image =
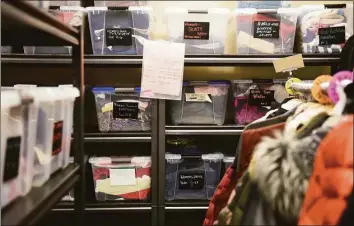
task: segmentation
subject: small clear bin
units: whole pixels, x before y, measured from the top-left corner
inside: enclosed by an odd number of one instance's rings
[[[278,103],[282,103],[284,99],[288,98],[289,96],[285,89],[285,84],[286,80],[234,80],[232,85],[233,87],[234,100],[235,116],[235,123],[242,126],[246,125],[262,117],[270,110],[272,105]]]
[[[149,39],[149,31],[151,20],[152,8],[145,6],[132,6],[128,8],[125,8],[90,7],[86,8],[88,12],[90,28],[91,39],[93,54],[98,55],[141,55],[143,52],[143,46],[144,40]]]
[[[345,43],[353,34],[353,8],[334,8],[330,7],[326,8],[331,5],[304,5],[299,8],[300,13],[298,21],[301,35],[299,35],[299,41],[301,44],[301,49],[302,53],[310,54],[317,53],[325,54],[326,53],[340,53]],[[349,7],[349,4],[346,5]]]
[[[165,159],[166,159],[165,190],[165,199],[169,201],[181,199],[198,199],[207,200],[212,197],[219,182],[220,176],[221,164],[224,156],[220,153],[216,153],[212,154],[204,154],[200,156],[182,156],[178,154],[166,154]]]
[[[21,104],[22,100],[18,91],[1,90],[1,206],[2,208],[9,204],[10,202],[23,194],[21,190],[22,168],[24,162],[22,158],[24,150],[24,135],[23,108]]]
[[[223,161],[225,166],[225,170],[227,170],[233,163],[235,159],[235,157],[224,157]]]
[[[140,98],[140,88],[124,88],[102,87],[94,87],[92,91],[95,97],[98,123],[99,130],[104,132],[111,131],[147,131],[151,130],[151,115],[152,111],[151,100],[142,98]]]
[[[293,53],[294,42],[295,38],[298,13],[296,9],[290,8],[268,9],[262,9],[258,10],[254,8],[247,8],[243,9],[237,9],[233,12],[236,19],[236,38],[237,54],[242,54],[246,55],[251,54],[289,54]]]
[[[145,200],[149,199],[151,184],[151,161],[150,157],[91,157],[89,160],[92,166],[93,177],[96,197],[97,201],[116,200]]]
[[[77,6],[59,6],[60,10],[50,10],[49,12],[54,15],[57,19],[64,23],[74,26],[78,26],[81,25],[82,18],[82,14],[84,10],[84,8]],[[24,46],[24,53],[27,54],[72,54],[72,47],[70,46],[54,47],[56,46]]]
[[[206,11],[197,11],[189,10],[186,8],[167,8],[165,11],[165,16],[167,21],[168,37],[168,41],[173,42],[186,44],[186,49],[185,53],[190,55],[197,54],[224,54],[225,43],[227,35],[227,29],[230,12],[227,8],[211,8]]]
[[[227,98],[228,90],[230,83],[227,81],[218,81],[200,82],[195,81],[191,82],[185,82],[183,85],[183,92],[181,101],[170,101],[170,112],[173,125],[174,124],[213,124],[220,125],[224,124],[226,108],[227,104]]]

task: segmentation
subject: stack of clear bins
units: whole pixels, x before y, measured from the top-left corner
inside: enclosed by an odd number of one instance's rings
[[[228,89],[230,85],[229,81],[193,81],[189,82],[184,82],[183,85],[182,101],[170,101],[170,112],[173,125],[174,124],[210,124],[223,125],[225,120],[225,115],[227,103],[227,99]]]
[[[93,54],[98,55],[141,55],[143,52],[143,48],[144,40],[149,39],[149,31],[151,20],[152,8],[145,6],[130,6],[129,8],[125,7],[116,7],[112,8],[108,7],[90,7],[86,8],[89,18],[91,39]]]
[[[96,107],[99,131],[105,132],[110,131],[147,131],[151,130],[151,113],[152,108],[151,104],[151,100],[142,98],[140,98],[140,88],[124,88],[102,87],[94,87],[92,91],[94,95],[96,103]]]
[[[245,8],[241,9],[236,9],[233,14],[236,18],[236,38],[237,54],[292,54],[294,45],[298,12],[296,9],[292,8],[266,9]]]
[[[186,43],[186,54],[223,54],[224,52],[225,43],[227,36],[227,29],[230,11],[225,8],[211,8],[206,11],[197,11],[189,10],[186,8],[167,8],[165,11],[165,16],[167,21],[168,37],[168,41],[179,43]]]
[[[91,157],[88,161],[91,163],[96,197],[97,201],[116,200],[145,200],[149,199],[151,183],[151,157]]]
[[[82,18],[82,14],[84,10],[84,8],[77,6],[61,6],[56,8],[60,9],[58,10],[52,10],[54,9],[49,10],[50,13],[54,15],[57,19],[66,24],[68,24],[72,26],[77,26],[81,25]],[[70,46],[64,46],[60,47],[52,46],[24,46],[24,53],[27,54],[66,54],[64,55],[72,54],[72,47]]]
[[[212,154],[205,154],[197,156],[182,156],[178,154],[166,154],[165,159],[166,159],[165,190],[165,199],[169,201],[173,200],[194,199],[198,199],[207,200],[211,198],[215,191],[220,179],[221,164],[224,156],[220,153],[214,153]]]

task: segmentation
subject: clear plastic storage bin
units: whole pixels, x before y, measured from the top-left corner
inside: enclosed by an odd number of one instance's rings
[[[127,9],[123,8],[119,9],[115,8],[99,7],[90,7],[86,8],[88,12],[93,53],[97,55],[141,55],[143,52],[143,46],[144,40],[149,39],[149,31],[151,20],[152,9],[144,6],[132,6]]]
[[[147,131],[151,130],[151,115],[152,113],[151,100],[149,99],[140,98],[140,88],[123,88],[103,87],[94,87],[92,91],[95,97],[98,123],[99,130],[104,132],[109,131]]]
[[[283,8],[268,10],[259,10],[252,8],[245,9],[237,9],[233,12],[236,19],[236,38],[237,54],[289,54],[293,53],[294,42],[296,31],[296,26],[298,14],[296,9],[290,8]]]
[[[91,157],[89,160],[92,166],[93,177],[96,197],[97,201],[116,200],[146,200],[149,198],[151,183],[151,161],[150,157]]]
[[[198,82],[194,81],[192,82],[185,82],[183,85],[183,92],[181,101],[170,101],[170,112],[173,125],[174,124],[211,124],[222,125],[224,122],[227,103],[227,97],[229,85],[230,83],[227,81],[220,81]]]
[[[233,163],[235,159],[235,157],[224,157],[223,160],[223,162],[225,166],[225,170],[227,170]]]
[[[49,12],[53,14],[56,18],[62,22],[73,26],[77,26],[81,25],[82,13],[84,10],[84,8],[76,6],[60,6],[60,10],[50,10]],[[72,47],[70,46],[64,46],[60,47],[56,46],[24,46],[24,53],[27,54],[72,54]]]
[[[353,8],[328,8],[324,5],[304,5],[300,7],[299,24],[301,35],[299,35],[302,53],[312,54],[313,53],[340,53],[345,43],[353,33]]]
[[[10,46],[1,46],[1,53],[4,54],[8,54],[12,53],[12,47]]]
[[[234,80],[233,83],[234,104],[235,112],[235,121],[236,125],[246,125],[264,116],[271,108],[271,106],[277,103],[281,103],[290,96],[285,89],[285,84],[286,80]]]
[[[216,153],[212,154],[204,154],[200,156],[182,156],[178,154],[166,154],[166,158],[165,193],[165,199],[169,201],[181,199],[209,199],[212,197],[219,182],[220,178],[221,163],[224,156],[220,153]]]
[[[21,182],[22,178],[21,169],[21,165],[24,161],[20,159],[24,150],[23,145],[24,139],[23,130],[24,126],[22,114],[21,98],[19,92],[7,90],[5,91],[1,90],[1,95],[1,207],[4,207],[16,198],[22,195],[21,188]]]
[[[225,43],[227,36],[227,29],[230,12],[227,8],[211,8],[206,11],[192,11],[185,8],[167,8],[165,11],[165,16],[167,21],[168,37],[168,41],[179,43],[185,43],[186,47],[185,54],[223,54],[224,52]]]

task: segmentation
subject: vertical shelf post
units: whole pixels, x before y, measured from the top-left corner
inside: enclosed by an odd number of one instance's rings
[[[152,162],[151,169],[151,182],[151,206],[151,225],[154,226],[158,226],[158,198],[159,194],[158,185],[159,181],[158,180],[159,169],[158,154],[158,124],[159,120],[158,109],[158,100],[154,99],[152,99],[152,104],[151,137],[151,158]]]
[[[158,159],[159,169],[158,182],[159,182],[158,186],[159,188],[158,209],[159,225],[163,226],[164,224],[165,226],[165,148],[166,144],[165,139],[166,139],[165,135],[166,113],[166,100],[157,100],[159,101],[158,108],[158,113],[159,117],[158,120],[159,124],[158,129]]]
[[[73,63],[74,73],[73,82],[74,86],[78,88],[81,95],[76,99],[74,109],[74,160],[75,164],[80,165],[80,178],[78,182],[75,186],[74,193],[74,203],[76,218],[77,221],[75,225],[81,225],[83,224],[85,205],[85,189],[86,185],[85,176],[85,168],[86,164],[84,156],[84,97],[85,93],[84,72],[84,32],[85,26],[86,16],[84,13],[81,27],[79,27],[79,45],[73,46],[72,65]]]

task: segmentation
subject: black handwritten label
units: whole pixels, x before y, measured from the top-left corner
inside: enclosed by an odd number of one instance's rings
[[[63,129],[63,121],[58,121],[54,123],[53,134],[52,152],[52,156],[54,156],[58,154],[62,151],[62,147]]]
[[[130,28],[113,28],[109,29],[106,29],[106,46],[131,46],[133,41],[132,40],[132,29]]]
[[[319,45],[322,46],[329,45],[333,45],[344,44],[345,42],[345,26],[340,26],[342,27],[335,27],[323,28],[319,28],[318,33],[319,31]]]
[[[179,189],[188,189],[199,190],[204,188],[204,185],[205,177],[204,173],[190,172],[192,173],[186,172],[182,172],[184,173],[179,173],[178,177]]]
[[[20,161],[21,140],[20,136],[16,137],[12,137],[7,139],[6,143],[5,158],[4,165],[3,182],[6,182],[11,180],[17,177],[19,173]]]
[[[280,21],[255,21],[254,24],[254,38],[264,39],[267,38],[271,38],[275,39],[279,38],[280,25]]]
[[[209,22],[184,22],[184,39],[190,39],[205,40],[209,40],[209,36],[210,24]]]
[[[137,119],[138,117],[139,108],[138,107],[138,103],[126,102],[114,102],[113,105],[113,118],[120,119]]]
[[[253,89],[252,89],[250,91],[248,102],[250,105],[267,106],[271,106],[271,103],[275,101],[274,96],[274,90]]]

